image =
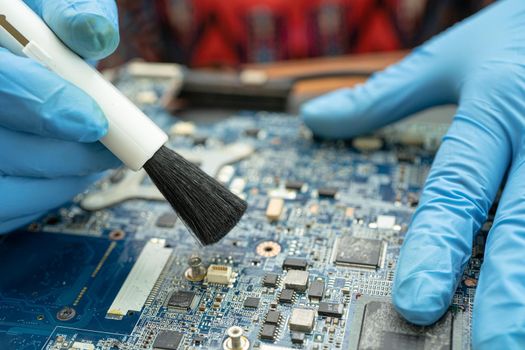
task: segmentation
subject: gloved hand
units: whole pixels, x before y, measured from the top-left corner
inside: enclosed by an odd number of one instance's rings
[[[475,298],[473,318],[473,344],[475,349],[523,349],[525,345],[525,48],[525,0],[508,0],[498,2],[433,39],[416,50],[401,62],[375,75],[365,84],[352,89],[343,89],[311,101],[302,107],[304,122],[318,135],[330,138],[346,138],[365,133],[428,107],[449,103],[459,103],[457,113],[436,157],[402,248],[393,288],[393,302],[397,310],[409,321],[422,325],[434,323],[447,310],[471,253],[473,238],[482,225],[507,171],[508,176],[493,225],[486,243],[485,257]]]
[[[0,232],[6,232],[32,221],[51,209],[68,201],[76,194],[83,191],[100,176],[98,172],[119,164],[118,160],[103,146],[97,141],[107,133],[108,123],[99,107],[93,100],[80,90],[37,63],[14,55],[0,46]],[[27,4],[40,15],[64,43],[86,59],[99,59],[108,55],[117,47],[119,41],[117,11],[114,0],[26,0]]]

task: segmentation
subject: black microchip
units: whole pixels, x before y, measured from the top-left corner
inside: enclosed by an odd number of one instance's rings
[[[207,137],[202,135],[195,135],[197,136],[193,136],[193,144],[196,146],[201,145],[205,145],[206,141],[207,141]]]
[[[338,189],[333,187],[326,187],[324,188],[320,188],[318,189],[318,193],[319,197],[327,197],[334,198],[336,195],[338,191]]]
[[[269,324],[264,324],[262,327],[261,331],[260,336],[261,339],[270,340],[275,340],[275,336],[276,332],[277,329],[275,325]]]
[[[196,345],[201,345],[205,343],[206,338],[202,335],[196,335],[193,340],[193,343]]]
[[[246,308],[257,308],[259,307],[260,299],[261,298],[253,297],[247,297],[244,302],[243,306]]]
[[[177,216],[176,214],[171,212],[167,212],[158,217],[156,224],[157,227],[166,228],[172,228],[174,227],[177,220]]]
[[[269,273],[265,275],[263,281],[263,286],[270,287],[276,287],[278,282],[278,278],[279,276],[277,274]]]
[[[291,339],[292,343],[297,344],[303,344],[305,339],[305,334],[301,332],[292,332],[291,335]]]
[[[260,131],[260,129],[258,128],[249,128],[244,131],[245,135],[252,137],[257,137]]]
[[[290,289],[283,289],[279,297],[279,302],[282,303],[292,303],[293,301],[294,294],[294,290]]]
[[[191,308],[193,301],[195,297],[195,293],[190,291],[177,291],[172,294],[168,302],[168,307],[172,307],[183,310],[188,310]]]
[[[304,183],[304,182],[299,181],[295,181],[289,180],[290,181],[286,181],[285,186],[286,189],[298,191],[303,187]]]
[[[374,268],[379,267],[381,263],[384,245],[384,242],[380,240],[360,238],[346,236],[340,238],[337,244],[335,258],[335,263],[339,265],[344,265],[360,267]]]
[[[321,316],[325,316],[329,317],[340,318],[343,316],[344,306],[343,304],[336,303],[321,302],[319,305],[318,314]]]
[[[311,282],[311,283],[308,290],[308,294],[309,298],[322,299],[324,295],[325,287],[325,285],[323,281],[317,280],[315,280]]]
[[[274,310],[270,310],[266,315],[265,319],[265,323],[272,324],[276,324],[279,322],[280,316],[281,315],[279,311]]]
[[[157,336],[153,344],[153,350],[174,350],[178,349],[181,342],[183,338],[183,334],[177,331],[163,330]]]
[[[411,349],[421,350],[425,349],[448,350],[453,348],[452,344],[454,338],[453,315],[451,312],[447,312],[443,317],[434,324],[430,326],[420,327],[405,321],[396,311],[389,301],[374,300],[366,297],[360,297],[355,310],[353,324],[359,336],[358,342],[354,348],[359,350],[378,349],[398,350]],[[459,313],[455,317],[461,317]]]
[[[289,257],[284,260],[283,265],[282,264],[283,269],[285,269],[306,270],[308,264],[307,260],[300,258],[295,258]]]

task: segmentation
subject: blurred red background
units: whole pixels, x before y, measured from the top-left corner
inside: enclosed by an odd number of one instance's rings
[[[118,0],[122,35],[122,42],[116,53],[102,63],[104,67],[114,66],[138,57],[151,61],[177,62],[195,67],[209,66],[232,67],[249,62],[270,62],[280,60],[404,49],[413,47],[487,5],[492,0],[464,0],[460,1],[446,0]]]

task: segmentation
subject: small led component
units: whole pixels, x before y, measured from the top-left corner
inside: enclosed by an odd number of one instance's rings
[[[231,282],[233,273],[230,266],[220,265],[209,265],[207,272],[207,276],[206,278],[208,283],[211,283],[227,285]]]
[[[284,200],[281,198],[271,198],[268,204],[266,211],[266,217],[271,221],[275,221],[279,220],[284,208]]]

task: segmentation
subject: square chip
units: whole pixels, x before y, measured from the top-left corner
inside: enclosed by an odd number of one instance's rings
[[[265,319],[265,323],[272,324],[276,324],[279,322],[280,316],[281,315],[279,311],[274,310],[270,310],[267,314]]]
[[[284,278],[284,282],[285,288],[292,289],[298,291],[305,291],[307,287],[308,283],[309,274],[307,271],[295,270],[289,270]]]
[[[289,304],[293,302],[294,292],[294,290],[290,289],[283,289],[279,297],[279,302],[282,303],[287,303]]]
[[[263,281],[263,286],[268,287],[276,287],[278,282],[278,275],[273,273],[268,273],[264,276]]]
[[[177,216],[176,214],[171,212],[167,212],[158,217],[156,224],[157,227],[166,228],[173,228],[175,225],[177,220]]]
[[[171,296],[168,302],[168,307],[177,308],[175,309],[186,310],[184,311],[191,309],[195,298],[196,293],[189,291],[175,291]]]
[[[153,350],[175,350],[179,349],[179,346],[183,338],[183,334],[179,332],[175,331],[167,330],[162,330],[157,336],[153,344]]]
[[[311,299],[315,299],[319,300],[323,298],[325,289],[325,285],[323,281],[321,280],[314,280],[310,285],[308,291],[308,297]]]
[[[460,332],[454,332],[452,312],[448,312],[434,325],[422,327],[411,324],[404,320],[395,310],[389,300],[364,296],[358,299],[353,319],[352,326],[356,331],[350,340],[350,349],[357,350],[367,350],[371,349],[386,350],[402,350],[407,349],[428,350],[432,349],[445,350],[455,349],[455,344],[462,344],[460,335],[455,334]],[[460,313],[453,317],[462,317]]]
[[[243,306],[245,307],[243,308],[259,308],[260,298],[256,297],[247,297],[244,302]]]
[[[289,327],[291,331],[309,332],[313,331],[315,318],[316,315],[315,310],[309,309],[294,308],[292,312],[289,323]]]
[[[274,341],[276,336],[277,327],[275,325],[269,324],[264,324],[261,330],[260,334],[260,338],[262,339]]]
[[[345,236],[337,239],[336,241],[333,260],[335,264],[340,265],[356,267],[375,268],[381,267],[386,248],[386,243],[381,240],[351,237],[352,236]]]

